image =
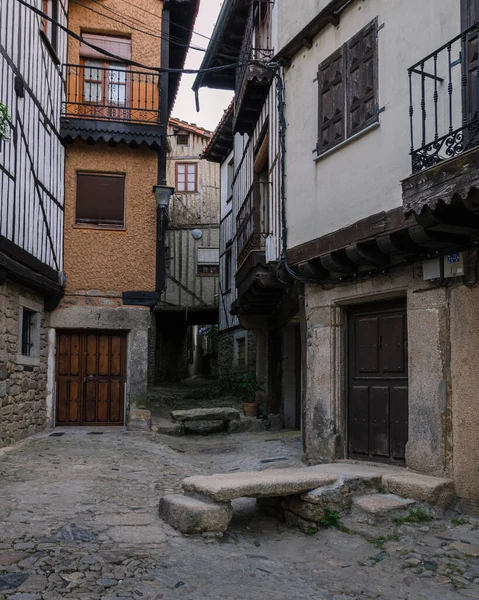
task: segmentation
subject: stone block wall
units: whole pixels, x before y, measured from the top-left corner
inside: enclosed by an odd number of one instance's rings
[[[11,282],[0,285],[0,447],[11,445],[28,436],[43,431],[49,424],[47,416],[47,358],[48,350],[47,331],[43,309],[43,297]],[[28,308],[39,308],[38,320],[39,324],[39,337],[35,355],[31,357],[22,357],[20,353],[19,325],[22,303]]]

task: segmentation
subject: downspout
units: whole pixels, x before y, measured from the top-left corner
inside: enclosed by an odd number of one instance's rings
[[[160,127],[162,132],[161,141],[161,145],[158,151],[158,161],[157,184],[166,184],[167,174],[167,141],[169,108],[168,104],[169,92],[169,75],[167,71],[160,74]],[[164,224],[160,209],[157,206],[157,231],[156,254],[156,282],[155,291],[161,293],[165,290],[166,282],[166,256],[165,245]],[[170,11],[169,2],[165,1],[163,6],[161,32],[162,39],[161,48],[161,67],[169,67],[169,43],[168,41],[170,33]]]

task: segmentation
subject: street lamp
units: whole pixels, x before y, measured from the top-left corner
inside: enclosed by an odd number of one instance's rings
[[[153,186],[153,192],[154,190],[157,206],[158,228],[158,240],[163,240],[165,227],[170,201],[175,189],[174,187],[169,186],[164,183]]]

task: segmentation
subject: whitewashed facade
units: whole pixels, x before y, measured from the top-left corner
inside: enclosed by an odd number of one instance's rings
[[[67,35],[59,28],[43,24],[41,16],[15,0],[0,3],[0,102],[8,108],[10,123],[9,141],[0,142],[0,235],[55,271],[60,272],[63,267],[63,205],[64,183],[64,149],[60,137],[60,111],[64,93],[64,84],[61,67],[66,55]],[[59,0],[55,5],[54,17],[61,25],[66,26],[68,5],[66,0]],[[34,0],[31,5],[42,10],[45,4],[40,0]]]

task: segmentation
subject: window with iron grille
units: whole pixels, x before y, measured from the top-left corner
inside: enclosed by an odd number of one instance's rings
[[[238,337],[236,340],[237,365],[240,368],[246,368],[246,337]]]
[[[21,354],[24,356],[33,356],[33,349],[35,344],[36,324],[37,313],[22,306],[21,342]]]
[[[319,94],[318,111],[318,139],[316,149],[318,154],[324,153],[349,138],[360,132],[378,120],[377,31],[377,19],[375,19],[334,53],[319,65],[317,77]]]
[[[76,211],[76,224],[106,227],[111,228],[123,228],[125,224],[124,214],[125,210],[125,175],[119,175],[84,173],[77,173]]]
[[[197,163],[177,162],[176,165],[176,192],[180,193],[197,192],[198,188],[198,184]]]
[[[198,248],[197,263],[197,271],[198,275],[219,275],[219,248]]]

